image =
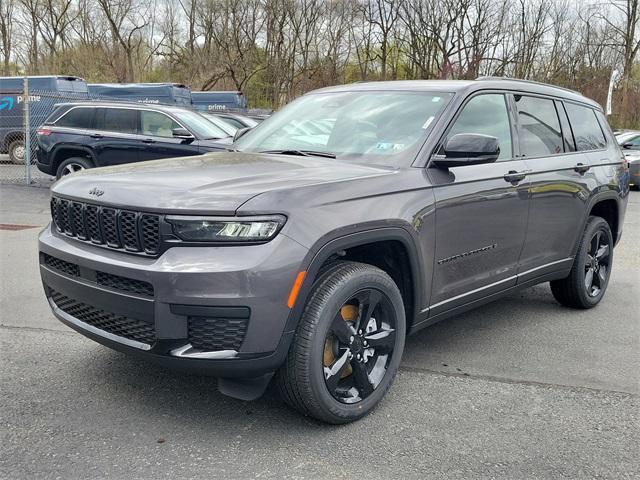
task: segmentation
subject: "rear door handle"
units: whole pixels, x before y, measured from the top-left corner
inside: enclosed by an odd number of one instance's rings
[[[586,165],[582,163],[578,163],[574,168],[574,172],[575,171],[578,173],[583,174],[587,172],[590,168],[590,165]]]
[[[526,177],[527,173],[526,171],[524,172],[518,172],[514,170],[510,170],[509,172],[504,175],[505,182],[506,181],[515,184],[519,183],[520,182]]]
[[[146,139],[142,139],[143,143],[150,144],[155,143],[155,140],[148,138]]]
[[[95,134],[91,134],[90,137],[95,139],[99,139],[103,138],[103,135],[98,133],[93,133]]]

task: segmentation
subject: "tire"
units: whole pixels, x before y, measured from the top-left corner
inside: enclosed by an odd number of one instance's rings
[[[86,169],[93,168],[93,163],[89,159],[81,157],[71,157],[61,162],[56,171],[56,178],[59,179],[69,174],[74,173],[78,171]]]
[[[19,164],[24,165],[25,161],[25,145],[23,139],[16,139],[11,142],[8,147],[8,153],[10,158],[10,162],[14,164]]]
[[[613,237],[608,223],[602,217],[590,216],[588,220],[569,276],[563,279],[550,282],[552,294],[558,302],[565,306],[578,309],[588,309],[597,305],[602,299],[607,288],[613,263]],[[589,270],[592,274],[589,280]]]
[[[353,262],[338,261],[325,271],[314,284],[286,360],[276,375],[276,385],[285,402],[303,414],[331,424],[343,424],[359,419],[374,409],[389,389],[399,368],[406,335],[406,322],[402,297],[394,281],[383,271],[371,265]],[[369,315],[364,314],[368,302],[376,305]],[[350,320],[345,319],[344,311],[352,312]],[[366,323],[361,319],[371,317]]]

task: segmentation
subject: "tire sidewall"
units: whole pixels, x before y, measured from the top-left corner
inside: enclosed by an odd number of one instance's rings
[[[9,144],[8,151],[9,156],[12,163],[17,164],[24,164],[25,160],[25,155],[21,159],[16,157],[14,152],[18,147],[22,147],[24,149],[25,145],[23,139],[19,139],[13,141]]]
[[[313,337],[311,353],[309,357],[312,364],[308,366],[310,378],[310,386],[315,397],[320,399],[320,408],[335,419],[336,423],[354,420],[366,414],[373,409],[384,396],[392,383],[399,367],[404,347],[406,332],[406,322],[402,298],[394,282],[382,271],[374,269],[360,271],[344,279],[333,288],[333,292],[323,305],[321,311]],[[339,308],[359,291],[367,288],[376,289],[388,298],[396,314],[396,343],[391,360],[384,378],[370,396],[361,401],[354,404],[344,404],[333,397],[326,387],[322,360],[323,356],[326,336],[335,315]]]
[[[90,160],[82,157],[72,157],[67,159],[66,159],[60,163],[56,170],[56,179],[64,178],[65,175],[61,175],[65,167],[70,164],[75,164],[82,165],[85,170],[92,167]]]
[[[613,256],[614,252],[613,237],[608,223],[603,219],[599,217],[595,217],[588,225],[584,233],[581,248],[576,259],[577,263],[576,268],[577,277],[574,281],[579,282],[579,293],[583,302],[593,307],[601,301],[606,291],[611,276],[611,272],[613,264]],[[593,297],[589,295],[584,284],[584,275],[587,259],[587,255],[592,239],[595,234],[599,230],[603,232],[607,237],[609,247],[609,257],[607,277],[604,285],[597,296]]]

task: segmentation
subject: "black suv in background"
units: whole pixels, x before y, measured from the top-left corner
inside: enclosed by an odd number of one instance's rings
[[[218,388],[225,394],[246,399],[259,397],[273,377],[285,400],[303,413],[333,424],[355,420],[373,409],[389,389],[400,363],[407,334],[522,288],[548,281],[559,304],[582,309],[595,307],[604,296],[612,270],[615,244],[620,240],[629,189],[628,167],[598,104],[573,91],[522,81],[488,79],[477,81],[425,81],[362,83],[323,89],[302,96],[240,138],[229,152],[80,172],[57,182],[52,188],[52,223],[39,235],[40,268],[46,296],[56,317],[73,329],[109,347],[170,366],[206,372],[219,377]]]
[[[232,142],[231,136],[196,112],[179,107],[138,104],[89,103],[69,103],[59,105],[38,130],[36,150],[38,168],[43,172],[60,178],[65,175],[84,169],[172,157],[188,156],[222,150]]]

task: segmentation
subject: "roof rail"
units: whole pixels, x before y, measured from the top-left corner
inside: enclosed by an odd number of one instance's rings
[[[492,81],[499,80],[519,82],[524,83],[536,85],[546,86],[563,90],[569,92],[577,94],[582,96],[582,94],[575,90],[546,83],[531,80],[512,78],[507,77],[491,76],[481,76],[476,78],[477,81]]]

